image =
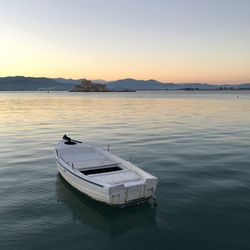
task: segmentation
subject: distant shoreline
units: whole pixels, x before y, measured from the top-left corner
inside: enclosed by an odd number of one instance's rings
[[[129,78],[122,79],[108,82],[103,80],[92,80],[94,86],[100,90],[115,91],[161,91],[184,90],[189,91],[206,90],[204,91],[213,90],[227,91],[234,90],[250,90],[250,83],[230,84],[220,84],[194,83],[163,83],[152,79],[150,80],[140,80]],[[75,86],[79,86],[83,79],[76,80],[70,79],[56,78],[34,77],[29,77],[18,76],[14,77],[0,77],[0,91],[38,91],[36,90],[50,91],[54,90],[59,91],[68,91],[74,89]]]
[[[148,89],[142,90],[144,89],[136,90],[121,90],[101,91],[74,91],[55,89],[51,89],[47,90],[0,90],[0,92],[59,92],[78,93],[126,93],[145,92],[177,92],[181,91],[190,92],[224,92],[243,91],[250,91],[250,89],[207,89],[196,89],[192,90],[188,89],[176,89],[164,90]]]

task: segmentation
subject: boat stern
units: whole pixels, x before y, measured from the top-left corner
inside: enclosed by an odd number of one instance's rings
[[[119,185],[111,186],[109,190],[110,200],[110,204],[114,206],[127,206],[144,202],[145,201],[153,196],[155,192],[157,184],[157,178],[150,178],[152,179],[147,179],[144,181],[140,181],[127,183]]]
[[[154,196],[156,189],[158,181],[159,180],[155,177],[150,178],[146,179],[145,184],[145,197],[149,198],[153,196]]]

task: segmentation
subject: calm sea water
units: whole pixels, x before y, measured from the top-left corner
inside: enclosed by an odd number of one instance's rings
[[[111,93],[87,94],[83,93],[9,92],[0,92],[0,249],[172,249],[220,249],[250,249],[250,92],[245,91],[217,92],[178,92],[163,92]],[[53,154],[53,146],[66,133],[74,138],[89,142],[105,149],[110,143],[112,152],[126,159],[131,156],[134,163],[159,178],[157,193],[158,208],[154,210],[150,202],[138,207],[122,209],[112,208],[90,200],[68,185],[58,174]]]

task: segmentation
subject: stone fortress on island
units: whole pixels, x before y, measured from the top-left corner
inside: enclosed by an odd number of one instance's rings
[[[93,83],[89,80],[85,79],[83,79],[80,84],[81,85],[76,85],[73,90],[70,91],[75,92],[106,92],[110,91],[106,88],[106,85],[102,84]]]

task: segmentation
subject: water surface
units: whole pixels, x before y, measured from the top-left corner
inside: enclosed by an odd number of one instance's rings
[[[0,160],[0,249],[160,249],[249,249],[250,213],[250,92],[246,91],[197,91],[193,92],[183,91],[156,92],[116,93],[60,93],[32,92],[0,92]],[[59,176],[53,155],[53,147],[65,133],[77,139],[92,143],[104,149],[110,144],[112,152],[126,159],[132,157],[132,161],[140,167],[158,177],[160,182],[156,193],[159,206],[155,211],[149,203],[141,206],[124,209],[115,209],[98,203],[87,198],[71,187]]]

